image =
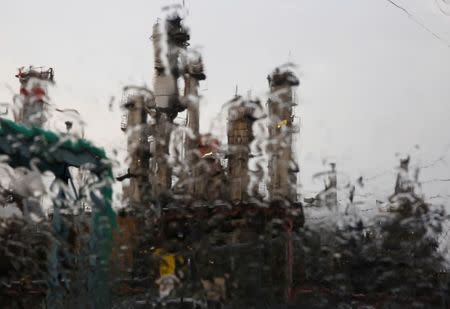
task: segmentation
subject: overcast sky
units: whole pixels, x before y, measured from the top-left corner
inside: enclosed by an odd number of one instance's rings
[[[250,89],[254,95],[264,98],[267,90],[266,76],[275,66],[291,61],[296,63],[301,82],[297,115],[301,117],[300,160],[302,172],[301,179],[307,189],[313,186],[310,175],[324,168],[321,163],[324,158],[337,161],[339,169],[353,178],[360,174],[369,177],[391,170],[397,165],[396,153],[412,153],[416,159],[427,165],[443,155],[447,160],[423,171],[422,179],[450,178],[450,16],[439,10],[437,3],[445,4],[446,0],[397,0],[413,17],[384,0],[263,0],[185,0],[189,15],[187,23],[191,30],[191,45],[201,47],[208,78],[202,85],[201,130],[208,131],[211,120],[223,103],[232,97],[236,84],[243,95]],[[87,124],[87,137],[108,148],[125,147],[120,129],[120,111],[118,107],[122,86],[131,84],[152,86],[153,55],[150,37],[153,24],[159,15],[161,7],[173,1],[141,0],[118,1],[114,0],[40,1],[23,0],[19,1],[2,1],[0,13],[0,102],[11,102],[11,89],[18,91],[18,82],[14,77],[17,68],[24,65],[51,66],[55,71],[56,86],[50,93],[56,106],[78,108]],[[395,175],[387,173],[379,184],[373,183],[371,189],[379,195],[388,194],[392,189]],[[450,182],[437,182],[428,195],[450,193]],[[107,107],[111,96],[116,96],[115,109],[111,113]]]

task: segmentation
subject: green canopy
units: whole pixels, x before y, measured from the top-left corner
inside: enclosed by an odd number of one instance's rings
[[[103,149],[94,146],[84,139],[76,139],[72,137],[61,135],[35,127],[27,127],[6,119],[0,118],[0,155],[8,155],[8,165],[15,167],[37,168],[40,172],[51,171],[57,178],[68,181],[68,166],[80,167],[84,166],[98,176],[100,197],[91,191],[92,207],[91,254],[96,257],[92,281],[92,300],[95,307],[109,307],[109,290],[108,286],[109,268],[109,262],[112,246],[112,229],[116,227],[116,218],[112,206],[112,189],[111,185],[113,180],[111,166]]]

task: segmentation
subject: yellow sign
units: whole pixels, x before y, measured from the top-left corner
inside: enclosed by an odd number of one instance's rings
[[[176,266],[175,257],[174,255],[165,255],[161,258],[160,271],[160,276],[170,275],[174,275]]]
[[[162,249],[156,249],[154,253],[154,255],[160,257],[160,264],[159,268],[160,276],[173,275],[175,275],[176,265],[176,256],[172,254],[163,254]]]

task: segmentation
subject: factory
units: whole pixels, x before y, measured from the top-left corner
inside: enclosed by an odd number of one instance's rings
[[[39,303],[42,307],[133,308],[259,308],[317,301],[318,294],[333,300],[343,296],[372,304],[370,292],[359,292],[357,283],[353,294],[343,295],[340,287],[323,284],[348,272],[359,280],[359,266],[361,253],[348,254],[357,234],[361,247],[370,246],[382,259],[392,253],[402,253],[398,240],[384,231],[399,224],[364,226],[364,221],[358,221],[348,243],[337,241],[336,233],[346,239],[347,226],[334,228],[334,223],[321,231],[321,218],[310,215],[316,211],[325,214],[323,222],[340,219],[338,193],[339,187],[336,163],[330,164],[330,171],[317,174],[324,177],[325,189],[313,197],[300,200],[295,139],[299,133],[296,92],[300,82],[290,64],[274,68],[267,76],[267,98],[263,100],[235,93],[221,108],[223,136],[200,132],[201,84],[207,77],[202,55],[190,46],[190,32],[179,6],[165,10],[165,15],[154,24],[151,37],[154,52],[153,87],[127,86],[123,89],[121,129],[126,138],[127,159],[121,162],[125,172],[113,174],[112,164],[103,150],[84,140],[84,129],[70,119],[64,121],[64,129],[56,134],[46,129],[53,112],[65,112],[51,106],[46,87],[54,82],[53,68],[20,68],[16,76],[20,83],[20,92],[14,97],[13,122],[0,117],[0,153],[9,159],[3,164],[13,180],[6,185],[0,183],[0,206],[12,205],[21,211],[22,217],[0,218],[0,275],[6,288],[0,294],[0,306],[11,303],[13,307],[26,307]],[[409,156],[401,161],[393,194],[390,198],[386,212],[393,212],[395,220],[428,213],[429,207],[419,193],[418,182],[410,177]],[[54,177],[52,193],[48,201],[50,212],[43,213],[45,189],[35,186],[48,170]],[[422,230],[412,226],[396,232],[403,242],[414,244],[423,238]],[[113,185],[117,181],[120,185],[120,207],[112,209]],[[356,184],[350,187],[349,205],[354,203]],[[376,247],[383,239],[391,245],[390,249]],[[307,227],[304,212],[307,206],[309,214]],[[346,212],[351,224],[354,217]],[[14,299],[19,292],[26,296]]]
[[[300,82],[291,70],[277,67],[267,78],[269,82],[269,98],[265,104],[256,99],[242,97],[236,94],[224,107],[227,119],[226,140],[219,141],[215,136],[199,133],[200,104],[199,85],[206,77],[201,55],[196,51],[189,48],[190,33],[179,14],[175,12],[155,24],[153,29],[154,65],[153,90],[125,87],[121,128],[127,135],[129,167],[126,174],[118,176],[120,181],[127,180],[123,188],[126,202],[129,206],[145,203],[151,204],[157,201],[169,201],[171,197],[181,196],[176,202],[184,204],[201,203],[207,204],[216,201],[228,202],[235,205],[255,201],[297,203],[297,174],[299,170],[293,154],[293,136],[298,130],[294,122],[295,90]],[[256,121],[266,127],[268,143],[252,147],[255,143],[253,128]],[[249,170],[250,161],[259,156],[266,156],[265,165],[258,171]],[[257,180],[251,181],[256,176]]]

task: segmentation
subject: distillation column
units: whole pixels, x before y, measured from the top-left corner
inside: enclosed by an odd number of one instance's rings
[[[148,98],[142,94],[133,94],[126,96],[126,101],[123,106],[127,111],[127,123],[122,128],[127,134],[127,144],[128,158],[130,162],[128,173],[130,179],[130,183],[128,187],[124,189],[124,196],[129,199],[130,206],[145,204],[149,200],[150,186],[148,177],[149,173],[150,146],[149,141],[150,126],[147,121],[148,111],[151,103]]]
[[[181,102],[178,87],[178,79],[180,75],[179,62],[180,54],[185,51],[189,37],[188,31],[182,24],[182,19],[176,14],[167,18],[161,23],[154,24],[153,33],[153,40],[155,55],[155,68],[154,85],[156,109],[157,109],[156,123],[157,129],[154,136],[155,146],[155,156],[152,162],[150,179],[152,179],[152,192],[155,197],[168,193],[171,187],[172,177],[172,173],[171,168],[168,162],[170,137],[173,127],[173,121],[179,112],[183,111],[185,107]]]
[[[183,77],[184,77],[184,96],[183,101],[187,109],[187,118],[186,127],[190,130],[189,135],[185,135],[185,143],[184,147],[185,151],[185,158],[187,166],[191,167],[187,174],[186,189],[190,197],[197,198],[199,191],[203,189],[199,182],[204,181],[199,173],[200,171],[197,165],[199,164],[200,160],[198,148],[200,144],[199,121],[199,94],[198,90],[200,81],[206,78],[203,68],[202,58],[197,52],[187,51],[185,59],[186,65],[185,65]]]
[[[192,152],[194,150],[198,148],[199,126],[199,94],[198,90],[200,81],[206,78],[203,67],[202,59],[200,55],[196,53],[187,54],[184,78],[185,87],[184,92],[184,102],[187,108],[187,122],[186,126],[190,129],[195,138],[193,139],[188,138],[186,144],[186,153]]]
[[[298,170],[294,161],[292,150],[292,135],[295,129],[293,123],[293,107],[295,106],[293,88],[299,85],[299,81],[295,75],[290,71],[277,68],[268,78],[270,90],[270,97],[267,104],[268,108],[269,122],[268,128],[270,141],[268,148],[269,158],[268,171],[269,169],[269,184],[268,189],[269,197],[270,201],[281,200],[292,202],[296,200],[296,174]]]
[[[233,203],[243,202],[248,200],[248,195],[249,175],[248,164],[250,157],[250,150],[249,146],[253,139],[253,133],[252,128],[253,124],[256,119],[254,116],[256,110],[261,108],[259,101],[244,101],[237,97],[228,110],[227,134],[229,151],[228,156],[228,176],[230,181],[229,196]]]
[[[54,79],[54,75],[52,67],[46,70],[39,68],[30,67],[27,69],[21,68],[16,76],[19,80],[21,85],[20,92],[20,96],[15,97],[15,105],[14,118],[16,122],[23,124],[27,126],[42,127],[47,119],[46,111],[47,99],[47,87],[49,83],[53,83]]]

